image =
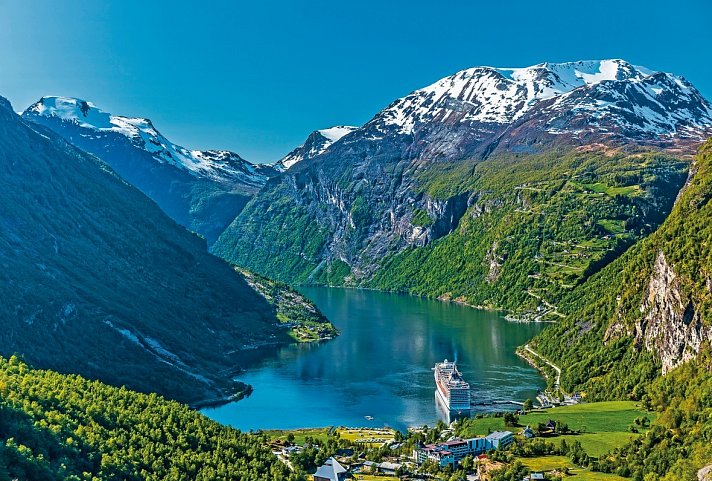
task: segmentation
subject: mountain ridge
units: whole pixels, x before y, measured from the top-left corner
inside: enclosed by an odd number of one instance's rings
[[[252,164],[233,152],[224,150],[190,150],[171,142],[158,131],[149,119],[114,115],[103,111],[90,102],[78,98],[46,96],[27,108],[21,116],[25,119],[48,127],[76,145],[104,160],[124,178],[158,203],[165,212],[180,224],[206,237],[210,245],[240,211],[252,195],[258,191],[270,177],[278,174],[269,166]]]
[[[232,374],[240,370],[240,350],[292,342],[285,324],[277,319],[277,308],[249,286],[245,278],[224,261],[207,253],[203,240],[168,218],[154,202],[119,176],[106,163],[71,144],[48,128],[22,119],[3,98],[0,102],[0,197],[4,207],[0,212],[0,288],[4,302],[0,307],[2,356],[19,352],[36,366],[97,378],[117,386],[125,385],[143,392],[156,392],[187,403],[224,400],[245,390],[247,386],[233,380]],[[313,311],[315,322],[325,321],[318,311]]]
[[[485,124],[511,124],[525,115],[543,101],[556,99],[560,102],[573,94],[617,82],[625,82],[629,85],[644,84],[653,78],[661,82],[676,83],[684,93],[692,96],[703,105],[696,113],[706,126],[712,125],[712,109],[707,101],[684,79],[667,73],[655,72],[643,67],[636,67],[622,60],[612,60],[557,63],[543,63],[523,68],[474,67],[460,71],[397,100],[387,107],[369,122],[381,127],[391,125],[397,126],[400,133],[411,134],[417,123],[427,121],[447,122],[449,116],[460,122],[479,122]],[[650,100],[663,91],[659,86],[646,86],[646,93],[652,93]],[[678,116],[676,120],[681,121],[686,119]]]
[[[464,70],[396,100],[363,125],[308,162],[297,163],[279,177],[272,179],[223,233],[213,251],[238,264],[287,282],[366,286],[462,300],[475,305],[510,308],[517,302],[536,310],[529,288],[544,289],[546,294],[577,283],[655,227],[669,210],[699,139],[712,127],[712,110],[708,101],[683,79],[616,61],[549,64],[505,71],[511,78],[492,68]],[[463,279],[446,290],[415,268],[440,255],[435,272],[463,263],[462,251],[475,250],[465,266],[472,266],[469,280]],[[560,262],[565,250],[548,246],[549,239],[586,246],[578,255],[586,262],[574,261],[573,273],[547,287],[538,285],[557,275],[538,263]],[[532,259],[516,281],[512,278],[516,253],[510,229],[528,230]],[[492,276],[478,265],[499,256],[506,260],[503,270],[493,267]],[[464,273],[454,267],[448,278],[459,279]],[[474,294],[473,284],[496,298]],[[512,294],[506,306],[496,291]],[[554,216],[563,216],[556,222],[547,220]],[[582,226],[572,225],[580,217]],[[519,295],[508,290],[519,287]]]

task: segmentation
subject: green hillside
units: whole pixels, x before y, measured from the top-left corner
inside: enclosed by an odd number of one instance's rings
[[[212,421],[185,406],[153,394],[146,395],[88,380],[75,375],[62,375],[50,371],[36,370],[14,357],[10,359],[0,358],[0,480],[55,481],[118,481],[185,480],[204,481],[237,480],[241,481],[298,479],[263,446],[264,441],[260,436],[245,434]]]
[[[367,285],[383,289],[458,300],[474,305],[503,308],[518,312],[532,312],[541,305],[537,316],[557,320],[553,306],[570,290],[616,257],[637,240],[651,232],[663,219],[685,177],[686,164],[666,155],[651,152],[627,154],[622,152],[569,152],[563,155],[553,153],[518,157],[501,157],[476,165],[471,183],[459,188],[478,193],[476,202],[464,215],[455,231],[423,248],[412,248],[388,258]],[[437,175],[431,170],[423,175],[421,188],[436,197],[462,173],[444,172]]]
[[[652,231],[663,221],[687,175],[688,161],[664,153],[636,148],[625,149],[600,146],[587,149],[563,148],[536,154],[501,153],[485,160],[470,159],[409,165],[406,161],[370,166],[379,182],[368,187],[354,170],[343,166],[350,158],[337,165],[333,156],[272,181],[256,196],[215,245],[215,252],[236,264],[290,283],[361,286],[461,301],[473,305],[502,308],[516,312],[522,317],[558,318],[555,307],[564,295]],[[397,228],[432,233],[433,242],[408,244],[385,239],[393,232],[391,217],[394,212],[406,219]],[[448,213],[435,218],[422,207],[435,203]],[[399,203],[395,198],[407,186],[415,203]],[[309,192],[297,200],[295,188]],[[328,198],[339,198],[338,211]]]
[[[601,463],[600,469],[632,475],[634,479],[657,480],[696,479],[696,470],[712,461],[712,363],[709,340],[712,324],[710,281],[712,270],[712,174],[712,141],[708,141],[700,150],[693,167],[693,176],[682,192],[670,215],[655,233],[640,242],[578,289],[565,298],[561,307],[568,317],[543,331],[531,344],[562,368],[561,384],[565,390],[584,390],[589,400],[616,399],[636,399],[660,414],[650,431]],[[660,374],[664,365],[669,371],[664,377]]]
[[[5,99],[0,98],[0,217],[0,322],[0,355],[19,353],[35,366],[82,375],[119,386],[124,385],[143,392],[155,392],[190,404],[225,399],[242,391],[246,387],[232,378],[240,368],[240,350],[292,342],[289,332],[277,319],[278,309],[248,285],[245,279],[224,261],[207,253],[205,241],[170,220],[151,200],[117,176],[105,163],[67,143],[48,129],[22,121]]]

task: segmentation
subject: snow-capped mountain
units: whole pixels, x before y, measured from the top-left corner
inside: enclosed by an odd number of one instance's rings
[[[334,142],[336,142],[346,135],[358,129],[358,127],[350,126],[335,126],[330,128],[315,131],[311,133],[303,144],[293,150],[273,165],[276,170],[283,172],[295,164],[304,160],[308,160],[321,154],[327,150]]]
[[[545,116],[547,120],[541,126],[542,131],[551,134],[584,130],[591,132],[619,132],[626,136],[657,138],[661,136],[698,136],[712,125],[712,107],[691,84],[681,77],[633,65],[623,60],[603,60],[562,63],[544,63],[524,68],[475,67],[461,71],[397,100],[377,115],[369,124],[384,133],[417,134],[424,129],[431,129],[434,124],[445,124],[478,132],[484,141],[488,133],[498,134],[501,127],[525,123],[531,118]]]
[[[157,130],[149,119],[114,115],[103,111],[90,102],[77,98],[54,96],[45,96],[28,108],[22,116],[33,121],[37,116],[54,118],[74,124],[84,129],[97,131],[97,135],[112,133],[122,135],[128,139],[134,146],[147,152],[159,163],[170,165],[183,169],[195,176],[211,179],[227,185],[234,183],[240,183],[257,186],[262,186],[272,173],[268,166],[252,164],[233,152],[224,150],[190,150],[175,144],[167,139]],[[83,138],[92,134],[83,132]]]
[[[475,220],[499,206],[516,204],[517,211],[528,211],[529,196],[507,189],[497,198],[490,189],[506,184],[507,169],[537,172],[543,185],[562,185],[556,169],[533,154],[540,154],[554,163],[570,154],[602,149],[614,155],[630,151],[666,151],[669,157],[694,154],[702,138],[712,134],[712,109],[709,102],[683,77],[632,65],[622,60],[544,63],[524,68],[476,67],[460,71],[394,101],[365,124],[306,162],[299,162],[267,184],[225,231],[213,249],[232,262],[284,280],[333,283],[334,274],[344,275],[344,283],[370,282],[384,268],[383,259],[391,266],[401,263],[400,253],[412,248],[416,252],[399,266],[415,271],[428,253],[417,250],[458,231],[468,243],[456,238],[451,245],[467,251],[470,241],[479,242],[491,226],[471,227]],[[509,240],[502,238],[500,244],[481,245],[469,252],[492,253]],[[654,203],[647,212],[661,211],[667,202],[651,194]],[[482,265],[495,265],[493,254],[477,260]],[[591,160],[604,172],[608,157]],[[629,173],[631,180],[641,173],[642,164]],[[451,257],[443,256],[438,262],[447,265]],[[291,231],[284,226],[310,226]],[[405,281],[413,274],[401,272]],[[660,182],[679,178],[672,175]]]
[[[78,98],[52,96],[42,98],[21,114],[25,119],[48,127],[79,147],[101,158],[126,180],[148,195],[170,216],[179,223],[203,235],[211,244],[242,209],[249,199],[264,185],[268,178],[278,174],[271,166],[252,164],[233,152],[222,150],[191,150],[173,143],[160,133],[149,119],[114,115],[103,111],[90,102]]]

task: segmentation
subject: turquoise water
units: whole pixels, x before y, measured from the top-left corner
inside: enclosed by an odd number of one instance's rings
[[[331,288],[305,288],[301,291],[312,299],[342,333],[337,339],[317,344],[286,346],[277,351],[253,351],[244,360],[247,371],[238,379],[252,385],[254,390],[251,396],[238,402],[203,410],[206,415],[220,422],[244,430],[329,426],[334,425],[363,426],[389,426],[402,429],[412,425],[434,424],[443,415],[435,403],[432,367],[437,360],[456,359],[465,379],[470,383],[478,410],[501,410],[507,408],[492,402],[533,398],[546,384],[538,373],[514,353],[515,349],[539,332],[543,325],[508,322],[499,313],[477,310],[456,304],[373,291]]]

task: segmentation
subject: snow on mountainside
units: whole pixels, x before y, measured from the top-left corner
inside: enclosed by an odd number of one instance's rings
[[[348,126],[337,126],[315,131],[310,134],[305,143],[295,149],[273,165],[274,168],[279,171],[284,171],[299,162],[310,159],[325,152],[334,142],[336,142],[346,135],[358,129],[358,127]]]
[[[175,144],[164,137],[148,119],[112,115],[81,99],[65,97],[43,97],[21,114],[24,119],[52,130],[74,145],[100,158],[125,180],[136,187],[153,200],[176,222],[205,237],[210,246],[224,229],[244,207],[252,196],[263,187],[268,178],[279,174],[270,165],[255,165],[241,158],[238,154],[223,150],[190,150]]]
[[[478,279],[476,303],[493,301],[527,269],[512,269],[501,286],[488,291],[500,274],[500,259],[514,259],[518,248],[500,256],[521,231],[495,240],[499,212],[510,214],[514,229],[528,230],[530,221],[539,226],[539,215],[517,224],[531,213],[540,211],[529,204],[553,202],[545,224],[570,215],[557,212],[564,205],[586,210],[587,219],[602,215],[639,222],[644,214],[652,216],[638,227],[625,229],[634,236],[656,223],[671,203],[669,193],[677,190],[682,159],[695,152],[703,135],[712,135],[712,107],[686,79],[615,60],[544,63],[527,68],[477,67],[463,70],[396,100],[366,123],[309,161],[297,163],[265,186],[217,240],[214,251],[235,263],[283,280],[310,283],[386,286],[395,290],[412,288],[411,280],[427,271],[412,292],[442,295],[434,286],[454,285],[456,278]],[[587,175],[587,182],[644,190],[648,207],[640,208],[637,197],[630,205],[606,198],[599,205],[578,197],[579,186],[569,185],[569,176]],[[610,239],[606,218],[601,224],[588,220],[582,230],[589,239],[600,235]],[[461,273],[463,249],[478,256],[468,276]],[[285,225],[310,226],[301,232],[283,230]],[[660,151],[661,158],[649,164],[647,154]],[[571,170],[580,162],[587,167],[572,175]],[[627,158],[628,152],[646,152],[645,156]],[[480,278],[481,266],[489,266],[490,273]],[[456,288],[463,292],[475,284],[464,283]],[[565,241],[577,243],[584,238],[569,237]],[[664,176],[651,167],[659,162]],[[612,214],[610,200],[621,213]],[[532,240],[544,234],[531,230]],[[520,193],[530,188],[542,194]],[[429,257],[429,268],[420,270]],[[610,173],[620,167],[622,175]]]
[[[529,115],[539,115],[542,108],[553,123],[544,130],[553,134],[561,133],[561,127],[556,126],[555,117],[588,116],[588,126],[601,127],[604,122],[634,133],[652,135],[677,134],[696,136],[700,131],[712,126],[712,108],[696,89],[683,78],[633,65],[623,60],[604,60],[561,63],[544,63],[524,68],[506,68],[476,67],[461,71],[397,100],[377,115],[369,124],[383,133],[413,134],[423,125],[438,123],[500,126],[526,120]]]
[[[264,185],[271,172],[270,167],[252,164],[233,152],[222,150],[211,150],[203,151],[186,149],[169,141],[157,130],[149,119],[113,115],[97,108],[93,103],[77,98],[54,96],[45,96],[22,113],[24,117],[30,119],[34,116],[53,117],[75,124],[83,128],[105,133],[114,133],[122,135],[129,139],[134,146],[149,152],[156,161],[183,169],[198,177],[207,178],[227,185],[236,182],[257,186]]]

